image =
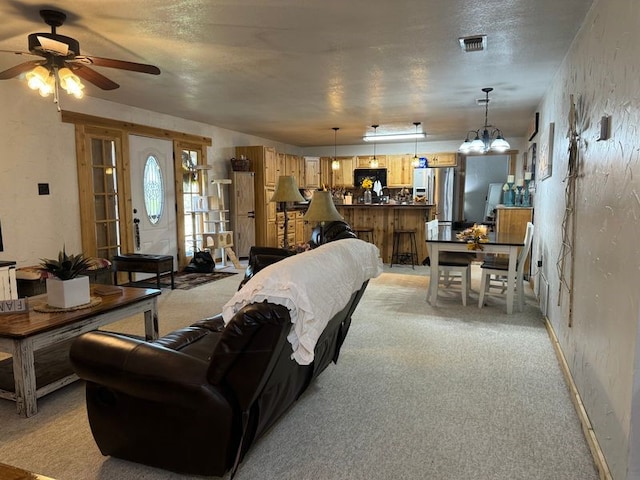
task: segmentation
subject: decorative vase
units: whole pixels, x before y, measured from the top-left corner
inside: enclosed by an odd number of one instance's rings
[[[47,305],[58,308],[69,308],[89,303],[90,301],[90,285],[88,276],[79,276],[69,280],[61,280],[57,278],[46,278]]]
[[[372,193],[371,189],[366,189],[364,193],[364,204],[371,204],[372,202]]]

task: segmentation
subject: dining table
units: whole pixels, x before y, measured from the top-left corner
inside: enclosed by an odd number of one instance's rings
[[[508,314],[512,314],[515,295],[516,277],[516,267],[519,248],[524,247],[524,238],[520,235],[504,232],[488,232],[486,242],[479,244],[481,249],[474,251],[481,256],[487,254],[503,254],[508,255],[506,309]],[[469,243],[465,240],[457,238],[457,231],[450,226],[441,224],[437,230],[431,229],[426,229],[426,239],[430,260],[431,272],[439,272],[439,252],[470,252]],[[432,307],[436,305],[438,293],[438,275],[432,273],[429,285],[428,300]]]

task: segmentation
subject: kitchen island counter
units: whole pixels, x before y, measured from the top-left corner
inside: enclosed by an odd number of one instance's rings
[[[342,205],[338,204],[336,207],[338,211],[353,228],[364,227],[372,227],[374,231],[374,242],[380,251],[381,257],[384,263],[390,263],[393,244],[393,232],[397,229],[415,229],[418,254],[418,261],[421,262],[427,255],[427,250],[425,234],[425,222],[432,219],[435,214],[435,206],[428,204],[414,204],[410,205],[392,204],[362,204]],[[400,246],[400,252],[409,252],[409,242],[405,241]]]

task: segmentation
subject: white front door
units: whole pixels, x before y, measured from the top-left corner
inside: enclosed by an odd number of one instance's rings
[[[129,135],[130,152],[132,204],[134,223],[134,253],[165,255],[172,255],[174,259],[174,269],[177,269],[177,236],[175,206],[175,191],[173,157],[173,142],[167,140]],[[149,275],[136,275],[136,279],[144,278]]]

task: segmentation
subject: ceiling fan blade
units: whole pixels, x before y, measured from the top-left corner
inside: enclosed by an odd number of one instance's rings
[[[43,63],[42,61],[34,60],[32,61],[26,62],[12,67],[0,73],[0,80],[9,79],[19,76],[22,73],[26,72]]]
[[[78,61],[84,64],[91,64],[96,66],[120,69],[132,71],[157,75],[161,73],[158,67],[151,65],[125,61],[91,56],[76,56],[73,61]]]
[[[38,56],[42,57],[42,55],[32,54],[34,53],[28,52],[19,51],[9,50],[4,50],[0,49],[0,53],[9,53],[17,55],[26,55],[31,56],[33,57]]]
[[[119,84],[118,84],[111,80],[94,70],[86,66],[81,66],[76,64],[72,66],[73,72],[78,76],[87,81],[95,85],[103,90],[113,90],[119,88]]]

